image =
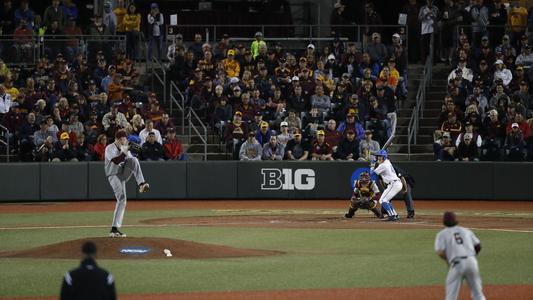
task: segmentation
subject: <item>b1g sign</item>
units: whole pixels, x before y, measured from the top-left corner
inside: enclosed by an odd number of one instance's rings
[[[263,179],[261,187],[262,190],[313,190],[315,187],[315,171],[312,169],[296,169],[296,170],[285,168],[281,169],[273,168],[262,168],[261,172]]]

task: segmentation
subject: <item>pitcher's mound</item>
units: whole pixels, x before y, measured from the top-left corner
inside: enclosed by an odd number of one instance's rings
[[[137,237],[129,238],[111,238],[95,237],[63,242],[40,247],[26,250],[0,253],[0,257],[21,258],[44,258],[77,259],[81,259],[81,246],[88,241],[93,241],[97,247],[97,259],[170,259],[174,258],[193,259],[224,258],[279,255],[284,253],[279,251],[262,250],[235,248],[226,246],[198,243],[189,241],[164,238],[141,238]],[[167,248],[173,256],[167,256],[163,251]]]

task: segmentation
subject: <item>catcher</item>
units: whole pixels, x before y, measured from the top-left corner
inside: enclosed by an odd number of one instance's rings
[[[376,183],[372,180],[369,172],[362,172],[359,177],[359,179],[355,181],[354,187],[353,194],[350,200],[350,207],[348,211],[345,215],[345,218],[352,218],[357,210],[360,208],[369,210],[373,212],[377,216],[375,217],[381,218],[382,216],[381,212],[377,204],[377,199],[379,199],[380,194],[379,189]]]

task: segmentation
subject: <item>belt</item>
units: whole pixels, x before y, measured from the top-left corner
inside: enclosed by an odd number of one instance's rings
[[[459,264],[461,260],[468,258],[468,256],[463,256],[459,257],[456,257],[452,260],[451,265],[453,267],[458,264]]]

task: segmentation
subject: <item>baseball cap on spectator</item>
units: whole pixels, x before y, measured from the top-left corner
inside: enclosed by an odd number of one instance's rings
[[[230,80],[230,84],[234,84],[239,82],[239,78],[237,77],[231,77]]]
[[[282,122],[281,122],[280,126],[283,127],[284,126],[288,127],[288,122],[284,121]]]
[[[183,35],[179,33],[176,35],[177,40],[178,39],[183,39]]]
[[[516,71],[523,71],[524,69],[522,65],[518,65],[516,68]]]
[[[365,135],[369,135],[373,133],[373,131],[371,130],[365,130]]]
[[[519,128],[519,127],[518,123],[512,123],[511,128]]]
[[[108,67],[108,71],[114,69],[116,70],[116,66],[114,65],[109,65]]]
[[[327,59],[330,60],[335,60],[335,55],[332,53],[328,55]]]
[[[258,110],[257,112],[256,110],[255,116],[262,116],[262,112]],[[264,101],[263,102],[264,104]]]
[[[391,36],[394,38],[401,38],[399,34],[397,33],[395,33]]]
[[[325,134],[326,133],[322,130],[318,130],[316,134],[317,134],[317,136],[321,135],[324,136]]]
[[[252,130],[248,132],[248,136],[250,137],[254,137],[255,136],[255,132]]]
[[[489,41],[488,36],[483,36],[481,39],[481,41],[488,41],[488,39]]]
[[[529,37],[525,34],[521,36],[522,41],[523,40],[525,40]]]
[[[63,132],[60,136],[60,139],[63,140],[68,140],[70,138],[68,133],[67,132]]]
[[[199,68],[197,68],[193,71],[196,72],[201,72],[201,69]]]
[[[467,121],[465,123],[465,127],[468,126],[474,125],[470,122],[468,121]]]
[[[233,49],[229,49],[227,52],[228,57],[229,56],[232,55],[234,56],[235,55],[235,51]]]
[[[284,63],[286,62],[286,58],[285,57],[281,57],[279,60],[279,62]]]
[[[307,61],[306,57],[300,57],[299,60],[301,62],[307,62]]]
[[[259,32],[259,31],[255,33],[255,37],[262,37],[263,36],[262,32]]]
[[[263,128],[268,128],[268,123],[264,121],[263,120],[260,124],[260,127]]]
[[[315,49],[315,48],[314,44],[310,43],[311,44],[308,44],[307,48]]]
[[[380,34],[376,32],[375,31],[372,35],[372,39],[377,38],[375,37],[380,37]]]
[[[241,91],[241,88],[239,86],[235,86],[233,89],[234,93],[236,91]]]
[[[174,127],[168,127],[167,129],[167,133],[175,133],[176,131]]]
[[[528,85],[527,81],[523,80],[521,80],[520,83],[520,85]]]
[[[151,3],[151,7],[152,9],[157,8],[158,8],[158,4],[156,3]]]
[[[297,76],[293,76],[292,79],[292,81],[299,81],[299,77]]]
[[[242,116],[242,112],[238,111],[237,111],[233,114],[235,115]]]
[[[499,59],[495,61],[494,65],[503,64],[503,61]]]
[[[489,111],[489,115],[495,116],[499,115],[498,114],[497,110],[493,110],[495,109]]]

